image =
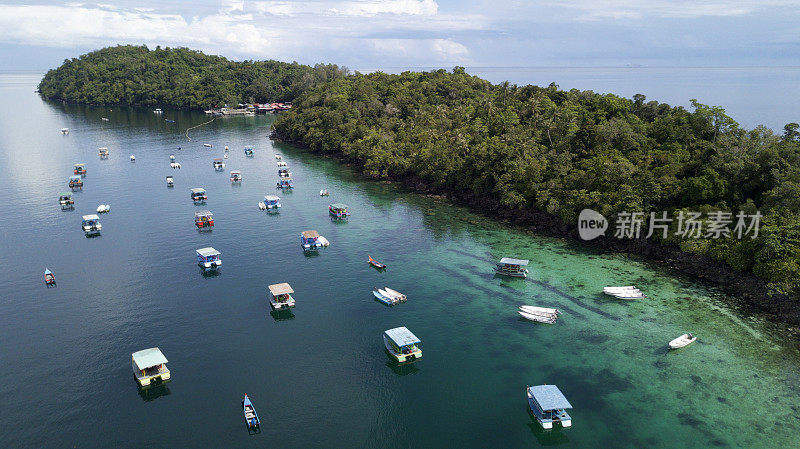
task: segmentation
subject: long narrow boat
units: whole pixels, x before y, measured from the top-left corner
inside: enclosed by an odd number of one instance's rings
[[[406,301],[407,299],[406,295],[387,287],[384,287],[384,289],[389,295],[393,296],[402,302]]]
[[[368,260],[369,264],[378,269],[381,270],[386,268],[386,265],[376,261],[368,255]]]
[[[518,313],[523,317],[531,321],[539,322],[549,324],[553,324],[556,320],[551,317],[542,315],[538,315],[525,312],[526,311],[519,310]]]
[[[535,314],[539,314],[556,315],[562,313],[558,309],[541,307],[535,306],[523,305],[518,307],[519,309],[528,313]]]
[[[376,290],[373,290],[373,294],[376,299],[383,303],[387,305],[392,306],[394,305],[394,301],[390,298],[383,295]]]
[[[260,429],[260,421],[256,412],[247,394],[245,394],[242,402],[244,417],[248,430]]]
[[[57,285],[56,284],[56,283],[54,275],[50,270],[46,268],[44,272],[44,280],[45,282],[48,287]]]

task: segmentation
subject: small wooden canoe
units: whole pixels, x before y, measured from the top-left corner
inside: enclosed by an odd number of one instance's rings
[[[260,421],[256,412],[247,394],[245,394],[242,402],[244,417],[248,430],[260,428]]]
[[[686,333],[675,339],[669,342],[669,347],[672,349],[676,349],[684,347],[696,341],[697,337],[690,333]]]
[[[376,261],[368,255],[368,260],[369,264],[378,269],[385,269],[386,267],[386,265]]]
[[[53,273],[48,269],[46,267],[44,274],[44,280],[47,286],[55,286],[56,284],[55,278]]]

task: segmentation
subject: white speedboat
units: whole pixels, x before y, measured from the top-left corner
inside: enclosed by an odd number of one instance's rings
[[[96,210],[97,213],[106,213],[110,212],[110,205],[106,204],[100,204]]]
[[[131,155],[130,157],[130,161],[133,162],[135,162],[136,159],[134,155]]]
[[[641,291],[637,289],[638,290],[631,290],[613,294],[613,296],[619,299],[636,299],[647,298]]]
[[[686,333],[675,339],[669,342],[669,347],[672,349],[676,349],[684,347],[696,341],[697,337],[690,333]]]

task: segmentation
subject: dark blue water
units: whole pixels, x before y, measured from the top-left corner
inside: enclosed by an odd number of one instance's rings
[[[502,226],[441,201],[403,192],[391,185],[362,181],[348,167],[267,140],[272,116],[219,119],[184,136],[184,129],[208,121],[204,114],[169,111],[160,116],[144,111],[45,104],[34,92],[36,77],[0,76],[0,97],[8,107],[0,110],[0,159],[5,187],[0,197],[0,260],[6,269],[0,283],[0,447],[534,447],[560,444],[566,447],[796,447],[800,441],[798,403],[800,364],[797,347],[759,321],[730,311],[715,290],[622,257],[596,254],[569,243]],[[557,383],[573,405],[573,429],[542,432],[526,413],[526,384]],[[162,348],[173,376],[165,388],[140,393],[131,374],[130,353],[154,346]],[[383,351],[381,331],[404,324],[423,340],[424,358],[412,366],[395,367]],[[282,194],[281,214],[269,215],[255,207],[264,195],[276,193],[275,151],[282,153],[295,177],[295,192]],[[195,231],[189,188],[206,187],[217,225],[210,234]],[[86,162],[88,175],[74,211],[60,211],[57,201],[75,162]],[[289,281],[298,304],[291,317],[270,315],[266,286]],[[523,303],[557,307],[564,312],[556,326],[537,325],[517,318],[516,306]],[[531,259],[529,280],[494,277],[491,264],[504,255]],[[598,293],[606,284],[640,284],[650,297],[642,301],[612,301]],[[195,249],[211,245],[222,252],[223,266],[218,276],[203,276],[195,262]],[[80,215],[94,212],[98,204],[111,204],[100,237],[86,239],[80,229]],[[262,418],[263,433],[251,437],[245,429],[239,401],[248,392]],[[332,243],[317,256],[303,255],[298,233],[315,228]],[[386,285],[406,293],[410,301],[391,309],[372,299],[371,288]],[[700,340],[679,353],[667,353],[666,342],[686,331],[693,331]],[[331,222],[326,211],[329,202],[346,202],[353,213],[346,223]],[[58,288],[45,289],[41,275],[46,266],[56,273]],[[225,172],[214,172],[211,161],[231,149]],[[389,265],[383,274],[367,266],[367,254]],[[236,168],[244,174],[242,186],[232,186],[227,175]],[[183,166],[179,171],[168,167],[171,152]],[[109,160],[98,160],[99,146],[110,148]],[[245,145],[255,147],[255,158],[244,157]],[[167,174],[176,177],[173,190],[164,185]],[[321,187],[331,190],[331,198],[318,197]]]

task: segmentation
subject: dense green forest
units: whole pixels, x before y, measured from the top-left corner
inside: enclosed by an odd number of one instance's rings
[[[204,109],[247,102],[276,102],[290,101],[300,93],[317,84],[343,75],[346,71],[334,65],[319,64],[314,67],[299,64],[274,61],[230,61],[223,57],[205,54],[184,48],[157,48],[151,51],[145,46],[127,46],[106,47],[66,61],[58,68],[48,71],[38,86],[41,94],[45,98],[76,103],[103,105],[122,105]]]
[[[771,292],[798,295],[800,283],[800,149],[798,125],[790,122],[781,136],[766,127],[744,130],[720,108],[692,101],[692,110],[647,100],[640,94],[631,99],[579,90],[562,91],[553,83],[549,87],[494,85],[455,67],[452,73],[442,70],[426,73],[354,75],[335,79],[303,92],[294,102],[293,112],[280,116],[274,126],[279,137],[299,143],[317,152],[339,154],[357,163],[367,175],[380,179],[418,179],[443,191],[462,192],[499,201],[504,208],[543,211],[575,226],[580,210],[592,207],[613,221],[621,211],[668,212],[670,217],[693,211],[702,212],[703,233],[698,239],[675,234],[679,224],[673,220],[666,238],[659,232],[651,236],[686,252],[708,256],[742,272],[752,273],[768,282]],[[739,211],[763,214],[757,238],[712,238],[704,231],[711,225],[708,214],[716,211],[732,211],[732,231]],[[606,238],[613,238],[614,222]],[[648,233],[644,222],[641,239]]]

